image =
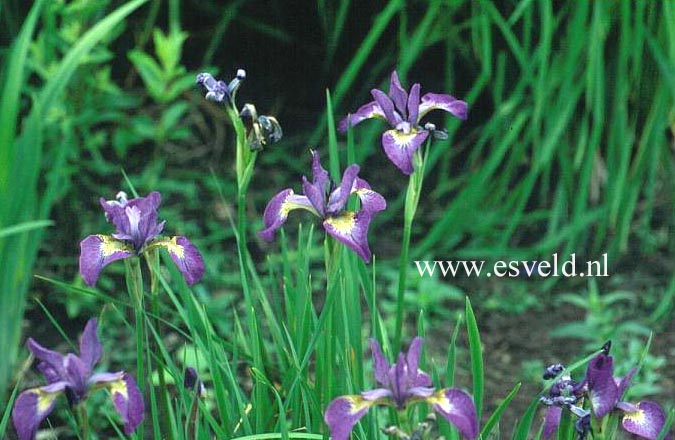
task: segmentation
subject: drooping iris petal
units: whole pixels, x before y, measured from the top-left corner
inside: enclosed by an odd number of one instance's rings
[[[345,133],[350,126],[354,126],[367,119],[375,118],[386,119],[386,117],[380,106],[375,100],[362,106],[355,112],[342,119],[338,124],[338,131]]]
[[[187,284],[191,286],[200,281],[204,274],[205,268],[204,262],[200,253],[194,245],[186,238],[182,236],[176,236],[176,237],[156,239],[151,243],[150,247],[161,247],[165,248],[183,276]]]
[[[465,120],[467,119],[467,103],[461,100],[457,99],[450,95],[445,94],[427,93],[421,97],[421,102],[419,106],[419,111],[418,120],[422,118],[431,111],[436,109],[445,111],[460,119]]]
[[[601,353],[590,361],[588,367],[586,377],[588,388],[588,392],[594,413],[597,418],[602,418],[612,410],[616,404],[619,397],[618,392],[618,388],[614,380],[613,373],[613,358],[603,353]]]
[[[388,372],[390,367],[387,360],[383,354],[380,346],[376,339],[372,338],[370,340],[370,345],[373,358],[373,362],[374,374],[376,379],[378,383],[385,386],[389,386],[389,379]]]
[[[462,391],[457,389],[444,389],[438,391],[426,400],[432,405],[433,409],[441,415],[458,429],[461,435],[472,440],[478,436],[478,424],[475,406],[473,400],[469,395]]]
[[[330,403],[325,412],[324,419],[330,430],[331,434],[333,440],[347,440],[354,426],[376,402],[376,400],[366,400],[361,396],[353,395],[339,397],[335,399]]]
[[[405,134],[397,130],[393,129],[385,132],[382,136],[382,144],[387,156],[404,174],[409,175],[414,171],[413,162],[413,156],[416,150],[422,145],[429,135],[429,131],[413,131],[409,134]]]
[[[543,435],[544,439],[549,439],[552,435],[556,433],[560,424],[562,413],[562,407],[553,405],[555,406],[549,406],[546,411],[544,420]]]
[[[651,440],[656,439],[665,424],[666,417],[664,412],[660,405],[654,402],[648,401],[642,401],[635,405],[637,410],[633,412],[629,412],[625,414],[622,420],[622,427],[627,431],[640,437]],[[666,435],[667,440],[671,435]]]
[[[55,399],[62,393],[67,384],[64,382],[57,382],[44,387],[29,389],[21,393],[14,402],[14,406],[12,412],[12,420],[17,434],[20,440],[31,440],[35,439],[37,429],[41,422],[53,411],[55,403]]]
[[[94,365],[98,363],[102,354],[102,346],[97,334],[97,320],[94,318],[88,321],[86,325],[83,333],[80,339],[79,347],[80,349],[80,357],[87,369],[87,375],[91,375],[92,370]]]
[[[125,373],[121,379],[110,383],[108,385],[114,405],[124,424],[124,433],[129,434],[134,432],[139,424],[143,421],[144,415],[144,404],[142,395],[133,377]]]
[[[259,236],[264,240],[269,242],[274,240],[275,232],[286,222],[289,212],[297,209],[304,209],[310,211],[315,215],[320,216],[308,198],[303,195],[296,195],[292,189],[287,189],[280,192],[272,198],[266,207],[263,216],[263,222],[266,228],[258,232]]]
[[[367,264],[371,261],[372,255],[368,245],[367,236],[368,229],[374,213],[364,210],[362,210],[357,213],[349,211],[344,212],[338,216],[326,218],[323,223],[325,230],[332,236],[355,251]]]
[[[103,267],[117,260],[127,258],[134,255],[134,251],[132,247],[126,243],[105,235],[90,235],[80,242],[81,252],[79,262],[80,272],[85,283],[89,286],[94,286],[98,278]]]

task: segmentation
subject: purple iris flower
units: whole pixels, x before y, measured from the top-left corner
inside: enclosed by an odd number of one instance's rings
[[[659,404],[651,401],[642,401],[635,404],[621,401],[624,393],[630,385],[631,379],[637,370],[634,366],[624,378],[617,378],[613,376],[613,357],[609,355],[608,350],[599,354],[589,362],[586,377],[588,392],[594,414],[599,420],[614,409],[618,409],[624,412],[621,423],[624,430],[641,438],[652,440],[656,439],[664,425],[666,419],[665,412]],[[670,439],[671,435],[667,435],[665,439]]]
[[[303,208],[321,218],[326,232],[355,251],[366,263],[370,262],[372,256],[367,241],[368,228],[374,215],[386,208],[386,201],[380,194],[372,190],[366,181],[358,177],[359,165],[352,164],[344,172],[341,183],[336,188],[330,181],[327,171],[322,167],[318,153],[312,149],[313,166],[312,164],[313,178],[311,183],[303,176],[303,195],[296,195],[292,189],[285,189],[272,198],[265,209],[263,219],[265,229],[259,232],[260,237],[268,242],[273,240],[276,232],[286,221],[290,211]],[[362,203],[359,212],[345,210],[350,194],[356,194]]]
[[[164,222],[158,223],[157,209],[161,202],[161,194],[153,191],[146,197],[135,198],[129,200],[124,192],[119,192],[116,200],[107,201],[101,197],[100,202],[105,212],[106,220],[114,224],[117,230],[111,236],[98,234],[89,236],[81,241],[80,272],[87,285],[94,286],[103,267],[117,260],[139,255],[150,249],[162,247],[166,249],[189,285],[193,285],[201,279],[204,273],[204,264],[201,254],[187,238],[180,236],[167,238],[158,236],[163,230]]]
[[[623,396],[630,384],[631,380],[637,369],[633,367],[624,378],[613,377],[613,357],[609,355],[611,344],[607,342],[600,353],[589,362],[585,378],[579,384],[566,375],[552,386],[547,396],[541,398],[541,402],[549,406],[545,417],[543,435],[547,440],[556,432],[560,423],[563,408],[567,408],[580,418],[575,425],[580,438],[584,438],[587,434],[591,413],[599,420],[617,408],[624,412],[621,423],[624,430],[638,437],[651,440],[656,438],[665,424],[666,416],[661,406],[657,403],[649,401],[643,401],[635,404],[622,401]],[[583,403],[585,397],[589,398],[592,411],[583,409],[576,404],[579,402]],[[550,376],[548,368],[545,376]],[[671,435],[667,435],[665,439],[671,439]]]
[[[370,343],[373,356],[375,379],[383,387],[363,392],[359,395],[349,395],[338,397],[331,402],[325,412],[325,422],[329,426],[333,440],[347,440],[353,427],[373,405],[388,405],[402,411],[409,403],[426,402],[437,412],[457,428],[461,435],[472,440],[478,436],[478,424],[475,406],[471,397],[463,391],[451,388],[438,390],[433,389],[430,376],[418,368],[423,339],[418,337],[412,341],[407,354],[399,353],[397,362],[390,366],[377,342],[372,338]]]
[[[26,390],[19,395],[14,404],[12,418],[19,440],[30,440],[35,439],[38,426],[54,410],[56,397],[65,394],[71,407],[85,400],[90,392],[102,388],[108,389],[115,408],[121,417],[124,424],[124,432],[131,435],[144,418],[144,405],[142,396],[132,376],[122,371],[114,373],[93,373],[93,368],[100,360],[102,353],[102,346],[97,334],[97,319],[92,319],[87,322],[79,344],[79,356],[71,353],[65,355],[45,348],[29,337],[27,344],[29,349],[36,358],[41,361],[38,367],[47,381],[47,385]]]
[[[435,132],[434,124],[420,125],[420,120],[429,112],[437,109],[446,111],[464,121],[467,117],[467,103],[446,94],[427,93],[420,98],[420,83],[414,84],[408,93],[402,88],[396,70],[391,75],[390,89],[388,95],[378,89],[370,90],[374,100],[362,106],[354,113],[347,116],[339,122],[338,129],[342,132],[366,119],[375,118],[385,119],[393,129],[385,131],[382,137],[382,144],[387,156],[404,174],[409,175],[413,172],[413,156],[415,152],[424,142],[431,132]]]
[[[244,69],[238,69],[234,78],[228,83],[220,80],[216,80],[210,73],[199,73],[196,78],[196,83],[204,87],[207,91],[205,98],[211,100],[218,102],[234,103],[236,92],[242,82],[246,77],[246,73]]]

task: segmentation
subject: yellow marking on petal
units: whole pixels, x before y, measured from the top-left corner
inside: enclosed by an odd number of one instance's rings
[[[34,391],[36,392],[38,398],[37,403],[37,412],[42,413],[46,412],[60,393],[60,392],[56,393],[52,393],[46,392],[38,389]]]
[[[343,213],[337,217],[331,217],[325,220],[329,224],[330,224],[335,228],[337,232],[343,235],[347,235],[353,231],[356,223],[355,219],[356,213],[349,211]]]
[[[392,136],[395,143],[399,146],[406,147],[410,145],[417,134],[416,130],[411,131],[409,134],[406,134],[395,130],[391,130]]]
[[[177,244],[177,237],[173,237],[167,240],[163,240],[161,244],[172,254],[178,258],[182,260],[185,258],[185,250],[184,246]]]
[[[100,251],[104,257],[112,255],[118,252],[130,252],[131,248],[125,243],[110,236],[104,235],[96,235],[101,240]]]
[[[364,409],[368,409],[375,403],[364,399],[360,396],[354,395],[344,396],[345,400],[347,400],[350,404],[350,408],[349,410],[350,414],[356,414]]]
[[[624,418],[632,421],[638,424],[643,425],[646,423],[646,414],[644,410],[639,410],[637,411],[632,412],[628,413],[625,413]]]
[[[113,394],[118,393],[122,395],[122,397],[126,400],[128,400],[128,392],[126,382],[120,379],[121,380],[114,381],[109,383],[109,389],[112,395]]]
[[[440,390],[432,395],[425,399],[426,402],[433,405],[437,405],[442,411],[446,413],[450,413],[454,412],[454,407],[446,396],[444,390]]]

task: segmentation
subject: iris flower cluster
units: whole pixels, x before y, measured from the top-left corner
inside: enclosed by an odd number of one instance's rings
[[[325,421],[330,429],[333,440],[347,440],[353,427],[373,406],[380,405],[392,406],[398,410],[403,410],[410,404],[418,402],[426,402],[440,415],[456,427],[463,437],[473,440],[478,436],[478,424],[475,406],[471,397],[462,390],[451,388],[436,390],[429,375],[419,369],[419,364],[423,340],[417,336],[411,343],[407,354],[399,353],[397,360],[393,365],[389,365],[377,341],[372,338],[370,342],[373,358],[375,379],[382,387],[362,392],[358,395],[349,395],[338,397],[331,402],[325,412]]]
[[[601,352],[590,361],[584,378],[580,383],[573,380],[566,374],[552,386],[547,395],[541,397],[541,402],[548,406],[545,417],[543,434],[546,439],[551,438],[559,427],[563,410],[567,408],[578,417],[575,426],[579,439],[585,439],[591,430],[591,415],[598,421],[616,410],[622,413],[621,426],[627,432],[641,438],[651,440],[656,439],[665,424],[666,418],[663,408],[657,402],[647,401],[632,403],[621,400],[629,387],[633,376],[638,371],[636,367],[631,368],[625,377],[620,378],[613,376],[613,357],[609,354],[611,343],[606,343]],[[547,368],[544,379],[551,379],[564,370],[561,364]],[[591,408],[583,408],[587,398]],[[671,439],[671,435],[666,435],[666,440]]]
[[[104,388],[108,390],[116,411],[120,416],[124,424],[124,433],[129,434],[133,433],[144,418],[144,405],[142,396],[132,376],[124,371],[93,373],[94,366],[99,362],[102,355],[102,346],[97,334],[97,319],[90,319],[86,325],[79,343],[79,355],[69,353],[65,355],[45,348],[31,338],[27,342],[28,348],[39,362],[38,367],[47,381],[47,385],[24,390],[15,400],[12,417],[19,440],[35,440],[38,426],[54,410],[57,397],[65,395],[70,406],[74,407],[84,402],[92,391]]]

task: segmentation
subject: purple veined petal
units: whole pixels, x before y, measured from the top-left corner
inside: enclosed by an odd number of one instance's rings
[[[461,100],[459,100],[450,95],[445,94],[427,93],[422,96],[419,110],[418,121],[422,119],[429,112],[436,109],[445,111],[460,119],[465,120],[467,119],[467,103]]]
[[[409,120],[407,108],[408,98],[409,100],[408,94],[402,86],[399,79],[397,72],[393,71],[391,75],[390,81],[389,96],[393,102],[398,112],[404,120]]]
[[[475,439],[478,435],[478,424],[475,406],[472,398],[466,393],[457,389],[441,389],[425,400],[432,405],[433,409],[441,415],[453,425],[457,428],[461,435],[471,440]]]
[[[332,440],[348,440],[350,434],[354,426],[376,402],[364,399],[362,396],[354,395],[340,396],[332,401],[327,408],[324,415],[324,419],[331,432]]]
[[[384,386],[389,386],[389,376],[388,374],[390,366],[382,351],[380,346],[377,340],[373,338],[369,340],[373,359],[373,364],[374,374],[377,382]]]
[[[144,404],[142,395],[133,377],[128,374],[124,374],[121,379],[113,382],[109,382],[108,386],[115,409],[121,417],[123,421],[125,434],[132,434],[143,420],[144,416]]]
[[[626,390],[630,385],[632,378],[637,371],[637,367],[632,367],[624,377],[618,380],[615,377],[615,382],[618,388],[618,394],[617,399],[621,399],[623,396]]]
[[[543,435],[544,439],[549,439],[552,435],[556,433],[560,424],[562,413],[562,408],[558,406],[549,406],[546,411],[544,420]]]
[[[657,403],[649,401],[643,401],[636,404],[637,411],[626,413],[623,418],[621,423],[623,428],[627,431],[642,438],[653,440],[657,438],[665,424],[666,416],[661,406]],[[671,438],[669,433],[665,438],[667,439]]]
[[[150,243],[149,248],[160,247],[165,248],[183,276],[187,284],[191,286],[200,281],[203,276],[205,271],[205,267],[203,259],[199,251],[186,237],[180,236],[156,239]]]
[[[57,382],[66,379],[65,362],[64,355],[55,351],[43,347],[32,338],[28,338],[27,342],[27,346],[29,350],[38,360],[42,361],[39,368],[45,375],[49,383]]]
[[[338,213],[344,210],[360,169],[358,165],[353,164],[348,167],[344,171],[340,186],[335,189],[330,195],[327,205],[326,213],[330,215]]]
[[[350,126],[352,127],[365,120],[373,118],[386,119],[386,117],[382,109],[376,101],[373,101],[361,106],[355,113],[350,114],[338,122],[338,131],[345,133]]]
[[[402,116],[395,110],[394,105],[390,97],[383,92],[377,89],[372,89],[371,93],[380,108],[391,126],[396,126],[403,121]]]
[[[416,388],[426,388],[432,386],[432,381],[429,375],[419,369],[419,362],[421,355],[422,346],[423,342],[423,338],[415,337],[411,342],[406,355],[406,361],[408,368],[408,374],[410,378],[410,382],[409,386]]]
[[[376,192],[372,190],[368,189],[360,189],[355,192],[359,198],[361,202],[361,211],[368,211],[373,213],[381,211],[386,209],[387,205],[386,201],[383,196]]]
[[[409,175],[414,171],[413,162],[413,157],[414,153],[424,142],[427,138],[429,133],[426,130],[414,131],[409,134],[405,134],[393,129],[385,132],[382,136],[382,144],[387,156],[404,174]]]
[[[599,420],[613,409],[619,399],[618,388],[614,380],[613,373],[613,357],[602,353],[592,359],[588,365],[586,376],[588,387],[588,394],[590,398],[594,414]]]
[[[80,272],[83,279],[86,284],[91,287],[95,285],[103,267],[117,260],[127,258],[134,255],[133,249],[126,243],[104,235],[90,235],[80,242],[81,252],[79,262]]]
[[[37,429],[42,421],[53,411],[56,397],[66,388],[66,382],[57,382],[46,387],[29,389],[21,393],[14,402],[14,406],[12,412],[12,420],[19,440],[31,440],[35,439]]]
[[[267,205],[264,212],[263,219],[265,229],[258,232],[258,235],[264,240],[269,242],[273,241],[276,231],[286,222],[289,212],[296,209],[304,209],[310,211],[316,216],[320,216],[308,198],[303,195],[296,195],[292,189],[286,189],[274,196]]]
[[[405,119],[414,125],[417,125],[419,120],[420,96],[420,89],[421,87],[419,83],[415,83],[412,87],[407,101],[408,117]]]
[[[398,410],[402,410],[405,406],[408,399],[408,391],[409,379],[407,366],[405,360],[404,354],[400,352],[394,365],[390,369],[389,375],[390,377],[390,388],[392,392],[392,397]]]
[[[314,210],[316,211],[318,216],[324,218],[326,214],[325,187],[317,185],[310,183],[303,175],[303,191],[306,197],[309,201]]]
[[[332,236],[355,251],[363,260],[367,264],[371,262],[372,255],[368,245],[367,236],[370,223],[374,214],[368,211],[363,210],[356,213],[349,211],[345,211],[338,216],[326,218],[323,223],[325,230]]]
[[[93,368],[100,360],[102,353],[102,346],[97,333],[97,319],[93,318],[87,322],[83,333],[80,338],[79,345],[80,358],[87,368],[87,376],[91,375]]]
[[[64,365],[67,375],[66,379],[68,382],[69,393],[68,394],[69,403],[72,405],[79,403],[86,395],[88,388],[88,381],[90,372],[82,360],[77,356],[69,352],[64,359]]]
[[[314,150],[310,150],[312,157],[312,184],[316,187],[322,192],[326,192],[326,188],[329,181],[329,176],[328,172],[324,169],[321,163],[320,158],[318,151]]]
[[[393,396],[391,390],[384,388],[379,388],[372,390],[368,390],[361,393],[361,395],[365,400],[373,402],[379,404],[387,404],[387,400]]]

